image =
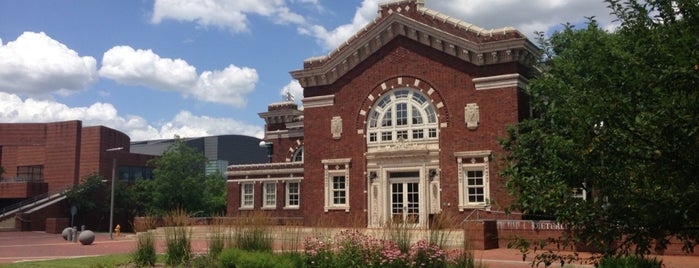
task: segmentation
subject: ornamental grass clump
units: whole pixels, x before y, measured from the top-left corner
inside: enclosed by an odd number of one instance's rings
[[[226,241],[229,240],[227,231],[228,227],[223,219],[219,216],[214,216],[211,225],[209,226],[210,230],[209,240],[208,238],[209,253],[208,251],[210,257],[215,258],[225,249],[226,245]]]
[[[242,218],[235,226],[236,229],[233,238],[236,248],[249,251],[256,251],[271,252],[273,241],[272,233],[269,229],[271,224],[268,216],[264,213],[255,213],[248,217]]]
[[[175,266],[188,263],[192,256],[191,239],[191,232],[188,226],[188,213],[183,209],[176,209],[165,217],[165,224],[170,227],[165,227],[166,263],[171,266]]]
[[[155,237],[153,233],[148,231],[137,234],[137,246],[136,250],[132,254],[132,259],[137,267],[152,266],[155,264],[156,260]]]

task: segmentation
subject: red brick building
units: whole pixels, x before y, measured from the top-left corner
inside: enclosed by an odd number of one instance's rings
[[[265,144],[270,150],[270,163],[228,167],[228,216],[240,216],[251,211],[266,211],[281,219],[295,219],[312,226],[321,218],[339,225],[359,224],[370,227],[379,227],[390,220],[414,223],[419,227],[427,227],[432,216],[443,211],[466,216],[475,209],[500,210],[512,202],[505,189],[505,181],[499,177],[497,159],[503,155],[498,139],[506,136],[506,127],[529,116],[528,100],[521,90],[526,85],[531,63],[538,53],[536,47],[519,31],[509,28],[487,30],[426,8],[421,0],[404,0],[381,5],[376,19],[330,54],[305,60],[302,69],[290,73],[304,88],[303,109],[292,102],[273,103],[260,115],[266,122]]]
[[[37,196],[57,193],[80,182],[83,177],[93,174],[98,174],[108,180],[112,179],[113,162],[116,157],[118,170],[124,167],[146,167],[146,162],[153,157],[129,153],[130,139],[126,134],[103,126],[82,127],[82,121],[66,121],[51,123],[0,123],[0,165],[4,170],[0,180],[0,208]],[[48,217],[68,217],[67,210],[58,205],[47,208],[32,215],[24,215],[31,218],[33,230],[43,230],[44,219]],[[123,148],[117,151],[108,149]]]

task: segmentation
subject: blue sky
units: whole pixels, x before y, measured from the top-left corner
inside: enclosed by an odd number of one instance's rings
[[[379,5],[387,0],[134,0],[112,1],[76,0],[24,0],[20,1],[0,1],[0,123],[82,120],[84,126],[103,125],[119,130],[129,135],[133,141],[163,138],[234,134],[262,137],[264,124],[257,114],[264,111],[269,103],[281,101],[283,92],[290,90],[300,105],[301,87],[289,76],[289,71],[301,69],[304,59],[326,54],[346,40],[374,18]],[[427,7],[487,29],[511,26],[532,37],[534,31],[551,32],[565,22],[577,24],[585,21],[585,16],[595,16],[604,27],[614,28],[604,2],[596,0],[424,0]]]

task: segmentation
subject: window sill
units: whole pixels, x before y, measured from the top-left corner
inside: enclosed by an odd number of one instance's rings
[[[327,212],[333,210],[344,210],[345,212],[349,212],[350,208],[349,206],[326,206],[325,208],[325,212]]]
[[[467,209],[483,209],[487,211],[489,211],[491,207],[485,204],[468,204],[466,205],[459,205],[459,211],[463,211]]]

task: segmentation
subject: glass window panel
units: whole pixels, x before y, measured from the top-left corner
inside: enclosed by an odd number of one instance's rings
[[[383,127],[387,127],[392,126],[392,118],[393,120],[392,112],[392,108],[389,108],[384,115],[382,119],[382,123],[381,126]]]
[[[379,113],[376,111],[372,111],[369,118],[369,127],[372,128],[378,127],[377,126],[378,119],[379,117]]]
[[[396,131],[396,138],[399,139],[407,140],[408,138],[408,131],[406,130],[398,130],[400,131]]]
[[[437,122],[436,117],[436,113],[433,107],[432,106],[428,106],[425,110],[427,114],[428,119],[428,123],[435,123]]]
[[[424,130],[420,129],[415,129],[417,130],[413,130],[412,134],[413,132],[412,138],[415,139],[423,139],[424,137]]]
[[[412,95],[412,99],[416,102],[421,105],[425,103],[428,100],[421,94],[417,93],[413,93]]]
[[[381,132],[381,140],[384,141],[389,141],[393,140],[392,132]]]
[[[407,90],[396,90],[394,94],[395,98],[398,99],[403,99],[408,98],[409,91]]]
[[[421,125],[424,123],[422,113],[414,106],[411,107],[412,125]]]
[[[396,104],[396,125],[399,126],[404,126],[408,124],[408,120],[407,103],[400,103]]]

